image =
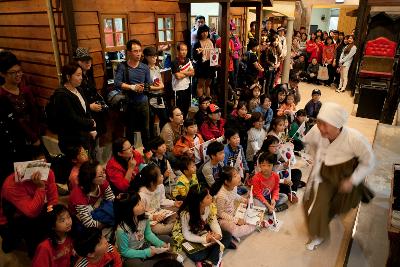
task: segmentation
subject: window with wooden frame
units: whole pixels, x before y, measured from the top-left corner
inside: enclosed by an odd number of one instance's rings
[[[232,19],[236,26],[236,33],[239,38],[239,39],[243,41],[243,37],[242,39],[244,32],[243,34],[243,29],[242,25],[243,21],[242,16],[238,15],[240,16],[233,16]]]
[[[191,16],[191,29],[193,29],[195,25],[196,21],[196,16]]]
[[[175,19],[174,15],[156,15],[157,21],[157,42],[159,45],[162,44],[173,44],[175,41]]]
[[[127,15],[123,14],[117,14],[113,15],[103,14],[101,17],[101,34],[103,42],[104,50],[107,52],[119,51],[125,49],[125,45],[128,39],[128,20]]]
[[[219,16],[209,16],[208,18],[209,22],[208,20],[208,25],[210,29],[210,30],[214,28],[215,28],[216,32],[219,33],[218,29],[219,23]]]

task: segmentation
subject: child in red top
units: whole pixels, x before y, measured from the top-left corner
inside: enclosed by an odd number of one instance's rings
[[[201,163],[202,159],[201,151],[200,146],[204,141],[201,135],[197,133],[197,125],[193,119],[188,119],[184,121],[184,127],[186,134],[180,138],[179,138],[174,147],[173,152],[176,157],[187,156],[195,160],[195,164],[197,165]]]
[[[112,189],[115,195],[118,195],[118,193],[127,193],[130,183],[135,177],[139,172],[139,165],[144,164],[144,160],[140,152],[136,150],[126,138],[117,138],[113,143],[112,150],[113,156],[108,162],[106,166],[106,173],[107,179],[110,183]]]
[[[120,255],[115,247],[107,242],[106,238],[102,235],[101,230],[93,227],[85,229],[75,240],[74,245],[75,250],[80,257],[74,266],[77,267],[122,267],[122,261]]]
[[[296,113],[296,108],[294,96],[293,94],[288,94],[290,95],[287,95],[285,103],[280,106],[278,110],[277,115],[280,116],[286,115],[290,117],[294,117],[295,111]]]
[[[114,201],[114,195],[108,183],[105,178],[103,166],[99,162],[93,161],[95,162],[85,162],[81,167],[79,173],[79,186],[76,186],[71,192],[69,200],[69,206],[71,214],[75,215],[81,224],[85,227],[92,227],[103,228],[107,226],[105,222],[93,218],[93,212],[99,207],[103,200],[110,201]]]
[[[71,257],[73,254],[73,250],[72,239],[69,235],[72,227],[72,220],[68,211],[64,205],[58,204],[53,206],[51,210],[47,212],[46,217],[48,234],[48,238],[39,244],[32,262],[32,267],[71,267]]]
[[[208,119],[204,121],[202,125],[201,124],[200,132],[205,141],[218,138],[224,135],[224,129],[225,121],[221,116],[221,112],[218,106],[214,104],[210,104],[207,108]]]
[[[20,238],[25,239],[27,246],[29,256],[33,256],[37,245],[41,241],[44,234],[42,213],[49,209],[54,205],[58,203],[58,194],[53,171],[50,169],[47,181],[40,179],[42,178],[40,172],[36,172],[32,175],[31,179],[23,182],[16,182],[14,173],[10,175],[5,179],[1,192],[0,219],[0,235],[3,239],[2,248],[5,253],[11,252],[17,247],[20,242]]]
[[[89,160],[87,149],[86,151],[83,146],[71,146],[73,147],[68,147],[65,152],[67,158],[73,165],[72,169],[69,176],[69,189],[71,192],[73,188],[79,184],[78,179],[78,175],[80,166],[85,162]]]
[[[266,206],[268,213],[272,213],[274,210],[279,212],[288,208],[286,203],[288,199],[287,195],[279,193],[279,175],[272,171],[273,165],[277,162],[277,157],[275,154],[264,152],[259,156],[258,161],[258,166],[257,166],[260,171],[255,174],[251,181],[253,188],[254,204],[257,206]]]

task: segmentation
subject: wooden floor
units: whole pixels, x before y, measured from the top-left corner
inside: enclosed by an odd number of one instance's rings
[[[228,250],[223,259],[224,267],[242,267],[245,265],[255,267],[289,267],[293,266],[306,267],[328,267],[343,266],[351,237],[356,214],[356,210],[349,213],[344,217],[338,217],[333,220],[330,225],[332,235],[330,240],[322,245],[315,251],[310,252],[305,249],[305,244],[307,241],[307,232],[301,202],[294,205],[290,205],[289,209],[278,214],[278,218],[283,221],[283,226],[279,232],[271,232],[267,230],[254,233],[243,240],[240,244],[237,250]],[[321,102],[331,101],[339,103],[347,109],[350,113],[354,112],[353,98],[347,93],[336,94],[333,89],[322,86],[317,86],[301,83],[300,88],[302,99],[298,107],[303,107],[311,97],[311,92],[314,88],[318,88],[322,91]],[[373,120],[358,118],[351,116],[348,125],[357,129],[363,133],[369,140],[372,143],[374,139],[377,122]],[[29,261],[24,253],[19,252],[6,255],[0,250],[0,267],[12,267],[29,266]],[[307,181],[310,169],[303,161],[299,160],[299,166],[303,172],[303,181]],[[191,261],[185,260],[185,266],[194,266]],[[300,189],[298,193],[300,199],[302,199],[304,189]]]

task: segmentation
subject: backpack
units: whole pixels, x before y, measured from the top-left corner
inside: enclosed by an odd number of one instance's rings
[[[112,108],[116,110],[118,110],[122,112],[126,112],[127,110],[127,103],[128,99],[126,93],[121,89],[113,89],[113,90],[109,92],[106,98],[108,105]],[[129,80],[129,71],[128,64],[126,61],[120,64],[124,64],[125,68],[125,70],[123,82],[128,82]]]
[[[54,133],[58,133],[60,125],[59,124],[60,119],[57,113],[57,108],[55,98],[56,94],[60,93],[62,89],[58,87],[50,97],[48,102],[45,108],[45,116],[48,129]]]

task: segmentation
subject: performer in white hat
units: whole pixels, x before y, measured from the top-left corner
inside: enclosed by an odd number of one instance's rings
[[[345,213],[358,205],[361,199],[368,191],[363,182],[364,178],[372,171],[375,161],[371,146],[367,140],[361,133],[354,129],[344,126],[348,118],[348,113],[337,103],[323,103],[317,118],[317,124],[308,133],[304,138],[308,151],[313,157],[313,167],[304,197],[304,205],[310,238],[310,242],[306,245],[306,249],[313,250],[325,240],[329,237],[329,224],[331,220],[335,215]]]

